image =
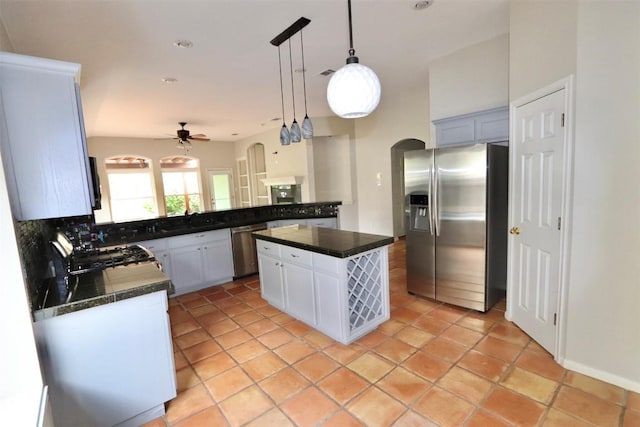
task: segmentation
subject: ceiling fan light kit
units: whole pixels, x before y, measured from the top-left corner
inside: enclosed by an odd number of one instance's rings
[[[303,139],[311,139],[313,136],[313,126],[307,112],[306,91],[306,80],[305,76],[306,70],[304,66],[304,50],[301,30],[310,23],[309,19],[302,17],[295,22],[269,42],[273,45],[278,47],[278,52],[280,79],[281,100],[283,120],[283,124],[280,131],[280,141],[281,145],[288,145],[292,142],[297,143]],[[302,123],[302,129],[296,120],[295,105],[295,95],[293,77],[293,68],[290,38],[298,32],[300,32],[302,57],[302,68],[304,95],[305,111],[305,117]],[[285,41],[289,41],[289,53],[293,108],[293,121],[290,130],[286,128],[286,122],[284,116],[284,99],[282,77],[282,69],[280,49],[280,45]]]
[[[330,107],[334,113],[343,118],[357,118],[367,116],[377,108],[381,95],[381,89],[380,82],[375,72],[368,67],[360,64],[353,47],[351,0],[348,0],[348,15],[350,48],[348,52],[349,56],[346,60],[346,65],[335,72],[332,76],[327,88],[327,99]]]

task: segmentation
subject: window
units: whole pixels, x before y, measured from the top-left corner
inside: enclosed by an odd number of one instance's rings
[[[109,189],[112,221],[116,222],[152,218],[157,216],[157,206],[152,172],[148,159],[137,157],[112,157],[105,160]]]
[[[165,199],[166,213],[167,216],[183,215],[187,212],[193,213],[202,211],[202,205],[199,178],[199,163],[197,159],[184,156],[174,156],[165,158],[160,161],[162,172],[162,176]]]

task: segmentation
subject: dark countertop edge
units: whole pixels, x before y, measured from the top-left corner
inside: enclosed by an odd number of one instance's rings
[[[132,298],[143,295],[161,291],[167,291],[168,296],[176,291],[170,279],[161,281],[150,284],[143,285],[130,289],[120,291],[106,295],[99,296],[92,298],[38,310],[33,311],[34,322],[40,321],[58,316],[75,312]]]
[[[284,238],[279,238],[271,236],[267,236],[253,233],[253,235],[258,239],[260,239],[301,249],[338,258],[346,258],[374,249],[392,244],[395,238],[391,237],[384,237],[377,241],[362,245],[343,251],[339,251],[312,245],[302,243]]]

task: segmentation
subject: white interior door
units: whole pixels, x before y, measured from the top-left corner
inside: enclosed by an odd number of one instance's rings
[[[565,88],[515,108],[511,146],[511,192],[508,293],[511,320],[543,347],[555,356],[557,331],[556,322],[559,292],[561,251],[561,224],[562,218],[564,153],[565,137],[564,126]]]
[[[210,193],[211,210],[221,210],[232,209],[234,205],[232,185],[232,174],[231,170],[208,170],[208,181]]]

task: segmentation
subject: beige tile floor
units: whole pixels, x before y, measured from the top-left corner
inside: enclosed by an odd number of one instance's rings
[[[640,426],[640,395],[562,368],[540,347],[518,328],[504,319],[504,301],[484,314],[412,296],[406,293],[405,246],[402,240],[389,247],[391,319],[367,336],[348,346],[340,344],[269,305],[261,298],[257,275],[169,300],[178,388],[178,397],[167,403],[167,414],[146,426],[341,426],[537,426]]]

